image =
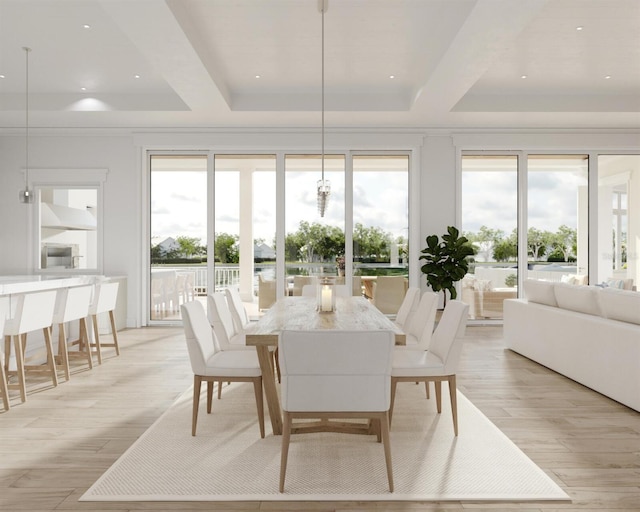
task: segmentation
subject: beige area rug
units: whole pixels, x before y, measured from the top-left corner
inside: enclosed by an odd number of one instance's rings
[[[207,415],[203,392],[196,438],[190,435],[191,407],[191,390],[184,393],[102,476],[82,497],[80,501],[233,501],[336,500],[503,501],[528,501],[569,500],[569,496],[459,392],[459,437],[454,437],[448,397],[443,398],[443,412],[439,416],[435,410],[435,397],[426,400],[423,385],[399,384],[391,434],[395,492],[389,493],[382,445],[371,436],[330,433],[293,435],[291,443],[284,494],[278,492],[281,438],[273,435],[268,421],[266,439],[260,439],[252,385],[240,383],[225,385],[221,401],[214,398],[212,415]]]

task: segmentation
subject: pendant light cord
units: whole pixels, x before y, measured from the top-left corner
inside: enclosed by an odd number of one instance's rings
[[[26,167],[25,172],[25,190],[28,191],[29,185],[29,53],[31,52],[31,48],[27,47],[22,47],[26,55],[26,84],[25,88],[26,92],[25,125],[26,131],[26,142],[25,146],[26,148],[25,163]]]
[[[325,67],[324,69],[325,61],[324,56],[325,52],[324,37],[324,18],[326,2],[323,0],[322,9],[322,20],[321,57],[321,75],[322,79],[321,86],[321,135],[322,157],[322,180],[324,184],[325,159]]]

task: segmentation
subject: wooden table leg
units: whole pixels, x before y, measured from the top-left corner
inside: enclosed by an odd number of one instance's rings
[[[282,419],[282,414],[276,387],[275,379],[271,362],[272,356],[267,345],[257,345],[256,348],[262,373],[263,386],[266,398],[272,425],[273,435],[282,435],[283,428]]]

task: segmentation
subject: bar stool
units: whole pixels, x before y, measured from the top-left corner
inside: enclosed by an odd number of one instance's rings
[[[102,364],[102,355],[101,353],[102,347],[115,347],[116,355],[120,354],[119,349],[117,333],[115,322],[114,310],[116,306],[119,282],[107,282],[95,285],[95,289],[92,303],[89,309],[89,314],[92,318],[94,337],[94,343],[90,343],[90,347],[94,348],[98,358],[98,363]],[[98,322],[98,313],[108,313],[109,315],[113,339],[113,343],[101,343],[99,335]]]
[[[6,321],[4,330],[5,342],[5,368],[7,376],[16,375],[18,380],[17,384],[8,384],[9,389],[19,388],[22,402],[26,402],[26,371],[37,371],[50,373],[53,386],[58,384],[50,331],[55,306],[57,290],[48,290],[40,292],[23,294],[18,296],[16,308],[13,318]],[[26,346],[27,333],[40,330],[41,328],[44,334],[44,341],[47,354],[47,364],[33,365],[25,365],[24,358]],[[9,370],[8,365],[11,353],[11,338],[13,338],[16,363],[16,370]]]
[[[1,350],[0,352],[0,391],[2,394],[2,398],[5,411],[10,410],[9,393],[8,386],[4,364],[4,356]],[[0,314],[0,336],[3,336],[4,327],[5,321],[5,317]]]
[[[81,357],[87,360],[90,370],[93,365],[86,324],[86,317],[88,317],[93,289],[92,285],[82,286],[60,289],[58,293],[52,324],[58,326],[58,352],[56,368],[63,371],[67,382],[70,377],[69,357]],[[67,342],[65,324],[74,320],[79,320],[79,336],[77,340]],[[78,345],[78,351],[69,352],[69,347]]]

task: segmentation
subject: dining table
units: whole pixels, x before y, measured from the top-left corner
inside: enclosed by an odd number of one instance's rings
[[[263,380],[263,386],[274,435],[281,435],[283,429],[281,408],[272,361],[272,348],[277,347],[280,332],[284,330],[336,330],[353,331],[369,330],[373,331],[389,330],[394,332],[396,345],[406,345],[406,334],[387,316],[382,313],[364,297],[337,297],[334,312],[319,312],[316,307],[317,301],[312,297],[291,296],[278,299],[274,304],[252,327],[246,334],[246,345],[256,347]]]

